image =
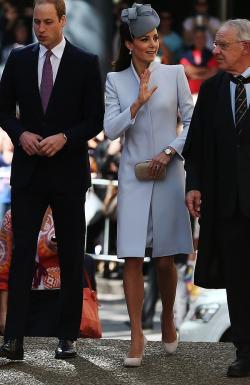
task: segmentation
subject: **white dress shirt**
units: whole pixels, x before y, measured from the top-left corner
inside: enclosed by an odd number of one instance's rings
[[[64,50],[65,49],[66,41],[64,37],[63,37],[62,41],[50,51],[52,51],[51,59],[50,57],[52,67],[53,75],[53,82],[54,84],[57,74],[58,70]],[[44,46],[40,44],[39,56],[38,63],[38,81],[39,89],[40,89],[43,67],[48,49]]]
[[[232,109],[234,120],[235,122],[235,93],[236,85],[234,82],[230,81],[230,85],[231,101]],[[250,101],[250,83],[246,83],[248,84],[244,84],[246,90],[247,98],[247,105],[249,109]],[[250,76],[250,67],[248,67],[241,75],[245,77],[246,78]]]

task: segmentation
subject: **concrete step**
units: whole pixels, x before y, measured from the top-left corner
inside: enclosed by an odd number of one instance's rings
[[[175,355],[167,357],[160,342],[149,342],[146,348],[146,353],[140,368],[123,368],[123,360],[129,348],[129,341],[111,340],[98,340],[82,339],[78,340],[78,357],[67,361],[54,360],[54,350],[58,340],[51,338],[26,338],[25,343],[25,360],[21,362],[13,362],[0,358],[0,385],[104,385],[206,385],[241,385],[250,384],[250,378],[236,379],[227,379],[225,370],[234,358],[234,349],[231,343],[181,343]]]

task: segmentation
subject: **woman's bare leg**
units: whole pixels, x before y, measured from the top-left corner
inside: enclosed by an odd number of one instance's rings
[[[143,269],[142,271],[143,263],[143,258],[126,258],[124,267],[123,278],[125,296],[131,325],[131,344],[129,352],[127,357],[138,357],[142,356],[143,351],[144,343],[143,333],[141,323],[142,311],[144,295],[144,288]]]
[[[176,333],[176,329],[174,323],[174,317],[173,310],[176,292],[177,280],[177,274],[176,267],[174,261],[174,257],[170,256],[162,257],[155,258],[157,275],[158,284],[160,292],[162,303],[162,309],[163,307],[162,316],[162,340],[165,342],[170,343],[175,341],[177,337]]]

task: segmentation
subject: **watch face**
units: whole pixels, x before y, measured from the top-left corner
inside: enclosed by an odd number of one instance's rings
[[[171,150],[167,148],[165,151],[165,152],[167,155],[171,155],[172,154]]]

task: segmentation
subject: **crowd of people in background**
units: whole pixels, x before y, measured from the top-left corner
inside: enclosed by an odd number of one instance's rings
[[[19,46],[24,46],[33,42],[32,25],[32,14],[33,16],[32,0],[28,6],[26,1],[0,0],[0,44],[1,48],[0,53],[0,61],[3,66],[11,50]]]

